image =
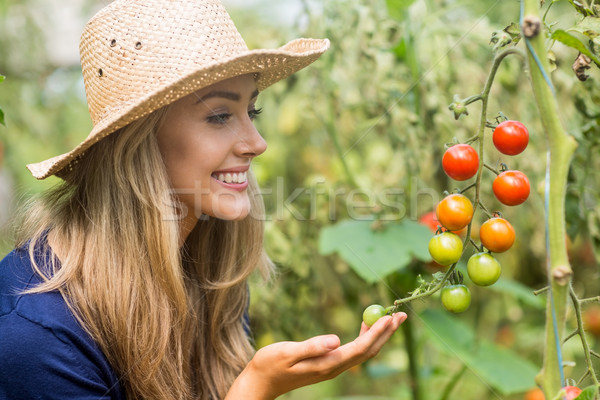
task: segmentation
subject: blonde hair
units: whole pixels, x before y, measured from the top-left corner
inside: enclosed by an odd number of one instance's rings
[[[178,223],[172,218],[177,205],[171,194],[165,169],[156,140],[156,132],[168,110],[166,106],[97,142],[74,167],[63,173],[63,182],[26,207],[20,235],[20,246],[30,239],[29,249],[32,261],[34,248],[44,243],[43,238],[50,232],[62,248],[60,266],[54,257],[47,270],[42,265],[34,266],[46,282],[30,292],[59,291],[84,327],[97,342],[123,383],[128,399],[196,399],[223,398],[234,380],[252,356],[253,350],[243,323],[243,316],[248,304],[247,277],[257,268],[267,277],[273,265],[263,251],[263,222],[264,208],[255,178],[250,174],[248,192],[252,205],[252,216],[240,221],[225,221],[212,218],[201,219],[181,248]]]

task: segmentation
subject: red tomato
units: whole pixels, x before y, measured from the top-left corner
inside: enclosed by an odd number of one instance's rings
[[[506,251],[511,247],[515,239],[515,231],[511,224],[505,219],[497,217],[493,217],[481,225],[480,230],[480,239],[483,246],[492,252],[499,253]]]
[[[459,181],[463,181],[471,178],[477,173],[479,166],[479,158],[475,149],[469,145],[465,144],[458,144],[447,149],[442,158],[442,165],[445,172],[452,179]]]
[[[508,120],[501,123],[496,127],[493,133],[493,142],[496,148],[502,153],[508,155],[516,155],[521,153],[528,146],[529,136],[527,128],[521,122]]]
[[[583,391],[580,388],[572,386],[565,386],[564,388],[566,395],[566,400],[573,400]]]
[[[435,213],[435,211],[431,211],[429,212],[424,214],[419,218],[418,222],[423,225],[426,226],[434,233],[436,232],[439,226],[441,226],[441,225],[437,219]]]
[[[528,179],[525,174],[520,171],[514,170],[510,170],[500,173],[493,182],[493,191],[496,197],[502,204],[510,206],[515,206],[523,203],[528,197],[530,193],[530,184]]]
[[[474,212],[472,203],[468,198],[461,194],[451,194],[444,198],[436,207],[436,216],[441,225],[451,231],[457,231],[467,226],[471,221]]]

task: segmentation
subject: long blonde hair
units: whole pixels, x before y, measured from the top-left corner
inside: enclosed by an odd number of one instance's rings
[[[215,399],[225,397],[227,390],[254,353],[243,323],[243,315],[248,303],[247,277],[257,268],[267,277],[273,265],[263,251],[263,222],[264,208],[254,176],[249,176],[249,195],[252,202],[252,216],[240,221],[225,221],[212,218],[201,219],[181,248],[177,221],[173,219],[177,205],[171,194],[165,169],[156,140],[156,132],[168,111],[167,107],[135,122],[103,139],[89,149],[82,160],[61,174],[65,181],[25,207],[19,240],[20,246],[32,238],[29,248],[32,259],[34,248],[44,243],[43,238],[50,232],[62,248],[60,264],[54,260],[48,268],[39,265],[35,267],[46,282],[31,292],[59,290],[83,326],[97,342],[124,385],[128,399]]]

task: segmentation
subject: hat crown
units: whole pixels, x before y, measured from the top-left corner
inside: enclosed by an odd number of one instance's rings
[[[80,50],[83,74],[90,114],[94,125],[112,113],[130,105],[164,87],[201,68],[217,64],[249,50],[224,7],[216,0],[116,0],[96,14],[87,24],[81,37]]]

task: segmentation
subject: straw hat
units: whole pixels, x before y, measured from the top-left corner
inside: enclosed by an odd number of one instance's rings
[[[82,35],[80,45],[81,61],[86,92],[93,128],[88,137],[72,151],[38,163],[26,165],[35,178],[42,179],[59,173],[65,168],[73,168],[89,147],[112,132],[184,96],[222,80],[254,72],[259,91],[305,67],[317,59],[329,46],[328,39],[296,39],[277,49],[249,50],[225,9],[218,0],[116,0],[98,12],[87,24]]]

